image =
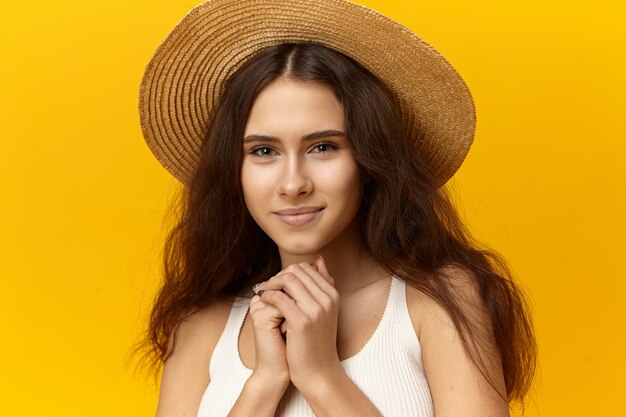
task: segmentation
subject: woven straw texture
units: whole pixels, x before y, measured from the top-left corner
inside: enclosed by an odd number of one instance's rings
[[[139,108],[142,131],[149,147],[164,167],[183,183],[187,183],[197,162],[200,146],[207,130],[211,115],[227,78],[246,60],[264,48],[283,42],[312,42],[322,44],[352,57],[384,82],[397,95],[406,125],[426,163],[443,184],[454,174],[465,158],[473,140],[476,124],[474,103],[468,88],[456,71],[439,53],[408,29],[373,10],[344,0],[209,0],[192,9],[178,24],[159,47],[147,67],[141,82]]]

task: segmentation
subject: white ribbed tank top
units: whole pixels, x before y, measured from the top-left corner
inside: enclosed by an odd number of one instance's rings
[[[393,276],[391,283],[391,287],[384,313],[377,328],[365,346],[355,355],[340,362],[345,372],[385,417],[434,417],[433,405],[421,358],[421,347],[410,318],[407,307],[405,283],[403,279]],[[199,408],[198,417],[226,417],[242,391],[244,384],[253,372],[242,363],[238,349],[239,334],[249,308],[249,298],[237,297],[232,307],[224,330],[213,352],[209,365],[210,382],[204,394]],[[314,417],[314,413],[304,398],[291,383],[284,394],[275,413],[275,417]]]

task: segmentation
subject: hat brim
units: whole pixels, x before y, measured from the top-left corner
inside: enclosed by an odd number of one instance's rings
[[[187,183],[196,165],[209,120],[227,79],[241,64],[258,52],[270,46],[285,42],[311,42],[321,44],[350,56],[382,80],[398,99],[408,131],[430,170],[443,184],[456,172],[465,158],[473,141],[476,125],[475,106],[470,92],[462,78],[443,56],[407,28],[371,9],[343,0],[209,0],[192,9],[177,25],[158,48],[147,66],[141,83],[139,106],[141,127],[148,146],[164,167],[183,183]]]

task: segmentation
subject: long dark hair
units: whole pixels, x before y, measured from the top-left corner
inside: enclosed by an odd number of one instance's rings
[[[478,244],[464,227],[445,189],[430,172],[407,136],[396,97],[381,81],[349,57],[320,45],[306,44],[282,44],[267,48],[242,65],[226,82],[203,144],[197,169],[180,196],[180,219],[169,235],[164,248],[164,282],[155,300],[144,345],[154,365],[161,365],[167,358],[181,322],[189,315],[214,302],[230,299],[280,271],[281,263],[276,245],[253,220],[245,205],[240,182],[242,151],[241,143],[250,108],[260,91],[279,76],[322,83],[331,88],[344,107],[347,135],[353,155],[359,166],[363,192],[358,221],[363,242],[371,257],[389,272],[403,277],[407,283],[425,293],[442,306],[452,318],[468,355],[495,388],[495,383],[488,375],[479,351],[495,352],[503,367],[506,391],[502,396],[510,401],[523,399],[529,388],[535,369],[536,347],[525,297],[513,280],[505,262],[500,255]],[[452,272],[465,271],[468,282],[479,294],[491,328],[495,346],[489,346],[479,323],[468,316]]]

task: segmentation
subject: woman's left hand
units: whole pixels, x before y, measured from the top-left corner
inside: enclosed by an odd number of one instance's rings
[[[303,263],[291,265],[280,272],[270,280],[264,282],[257,290],[263,290],[261,298],[263,302],[274,305],[286,319],[282,326],[286,326],[286,353],[291,382],[300,390],[308,384],[312,384],[331,376],[341,368],[336,346],[337,336],[337,327],[340,297],[334,286],[334,279],[330,276],[322,257],[317,257],[313,264]]]

